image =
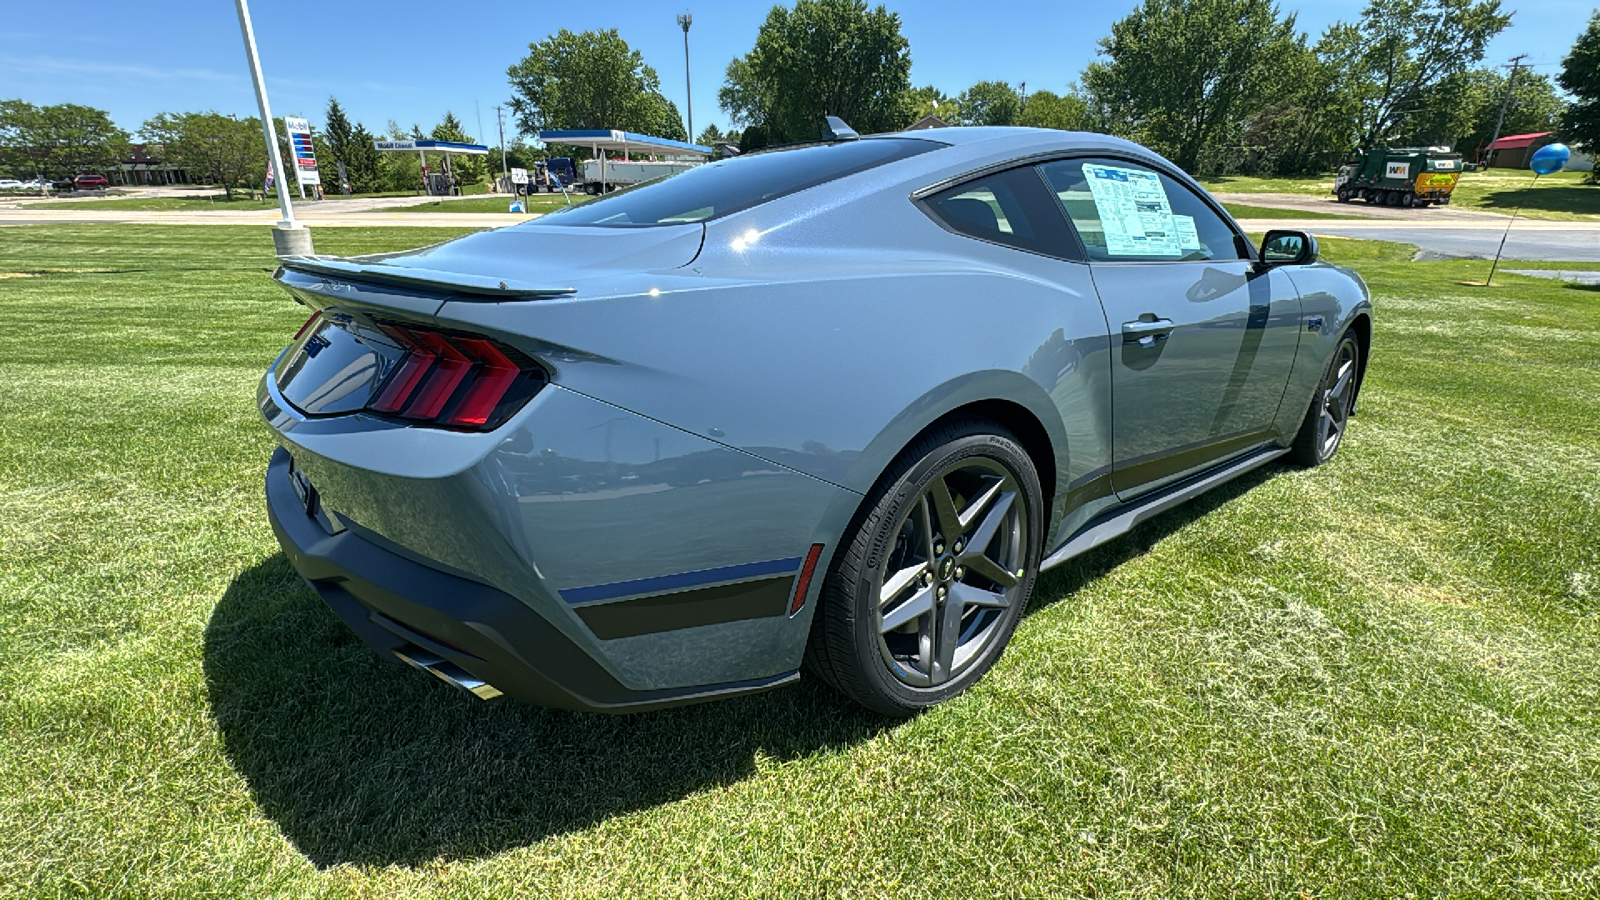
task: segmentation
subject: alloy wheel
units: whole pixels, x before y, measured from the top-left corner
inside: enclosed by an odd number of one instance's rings
[[[1029,542],[1026,500],[1015,474],[996,459],[968,457],[941,469],[906,508],[882,567],[876,572],[874,621],[879,652],[889,672],[901,683],[916,688],[934,688],[949,682],[980,663],[1004,643],[996,640],[1009,609],[1026,601],[1026,568]]]
[[[1322,459],[1330,458],[1340,445],[1348,420],[1354,394],[1354,383],[1357,370],[1357,353],[1355,343],[1347,339],[1339,345],[1334,362],[1330,368],[1321,389],[1321,408],[1317,425],[1317,447]]]

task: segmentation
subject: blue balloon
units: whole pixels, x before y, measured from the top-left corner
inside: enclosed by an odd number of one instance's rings
[[[1530,161],[1530,168],[1538,175],[1550,174],[1562,170],[1568,163],[1571,153],[1568,147],[1561,143],[1552,143],[1541,148],[1534,153]]]

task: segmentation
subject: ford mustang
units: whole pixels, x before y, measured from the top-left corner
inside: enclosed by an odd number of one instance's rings
[[[1038,573],[1119,535],[1156,513],[1275,459],[1313,467],[1335,456],[1355,407],[1373,336],[1368,290],[1356,274],[1318,260],[1315,239],[1297,231],[1268,232],[1259,248],[1196,182],[1144,147],[1104,135],[1012,128],[959,128],[859,137],[837,122],[827,140],[724,159],[528,222],[405,253],[346,258],[286,256],[274,277],[314,313],[262,379],[257,401],[278,442],[265,479],[270,520],[288,558],[330,608],[373,648],[475,694],[585,710],[634,711],[772,688],[810,674],[881,714],[905,716],[962,693],[996,663],[1023,614]]]

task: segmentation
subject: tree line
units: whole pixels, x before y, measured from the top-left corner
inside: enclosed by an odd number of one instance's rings
[[[729,62],[717,97],[734,128],[706,127],[695,137],[698,144],[734,143],[744,150],[818,138],[823,116],[837,115],[862,133],[896,131],[930,115],[953,125],[1015,125],[1103,132],[1143,142],[1193,174],[1296,174],[1326,171],[1359,146],[1445,144],[1473,157],[1485,150],[1499,121],[1499,134],[1555,131],[1584,151],[1600,152],[1600,9],[1564,60],[1555,83],[1543,73],[1483,65],[1485,46],[1513,20],[1498,0],[1371,0],[1354,22],[1335,22],[1314,40],[1271,0],[1144,0],[1099,41],[1097,57],[1058,93],[987,79],[950,94],[935,85],[912,86],[910,49],[897,14],[862,0],[799,0],[771,8],[750,51]],[[677,106],[661,94],[659,74],[613,30],[573,32],[564,29],[538,42],[507,70],[513,128],[530,137],[543,129],[619,128],[683,141],[689,138]],[[0,171],[23,177],[67,175],[101,170],[126,157],[131,139],[104,111],[72,104],[38,107],[20,100],[0,100]],[[352,120],[332,97],[313,136],[325,184],[337,191],[339,162],[354,192],[415,190],[421,183],[416,155],[375,151],[378,138],[474,141],[450,111],[430,131],[389,122],[381,135]],[[261,184],[266,167],[258,120],[204,112],[158,114],[138,132],[162,158],[225,188]],[[526,168],[546,154],[575,153],[577,148],[534,149],[516,135],[506,149],[509,164]],[[457,181],[469,185],[487,179],[493,163],[481,157],[456,157]],[[1046,73],[1046,83],[1061,84],[1061,73]]]
[[[951,125],[1016,125],[1104,132],[1144,143],[1195,174],[1256,173],[1282,175],[1326,171],[1359,146],[1445,144],[1473,157],[1485,151],[1504,103],[1500,135],[1558,130],[1581,147],[1600,150],[1599,26],[1593,22],[1568,57],[1558,81],[1576,100],[1566,103],[1548,76],[1524,68],[1508,72],[1483,64],[1486,45],[1513,21],[1499,0],[1372,0],[1354,21],[1334,23],[1313,39],[1271,0],[1144,0],[1099,41],[1096,59],[1072,80],[1044,72],[1043,83],[1064,85],[1060,92],[985,80],[954,93],[910,83],[911,55],[898,14],[860,0],[797,0],[771,8],[751,49],[727,64],[718,102],[735,126],[730,133],[709,126],[697,137],[698,143],[737,142],[743,150],[817,138],[824,115],[838,115],[862,133],[895,131],[931,114]],[[517,124],[527,134],[542,128],[619,128],[679,138],[684,131],[675,106],[661,97],[656,72],[613,31],[562,32],[529,46],[529,54],[508,69]]]

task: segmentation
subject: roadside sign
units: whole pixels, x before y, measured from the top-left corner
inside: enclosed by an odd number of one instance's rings
[[[375,149],[380,151],[395,150],[412,150],[416,149],[416,144],[415,140],[380,140],[374,142]]]
[[[513,167],[510,170],[511,179],[514,184],[524,185],[528,183],[528,174],[526,169]]]
[[[298,184],[302,186],[321,184],[308,121],[303,118],[286,116],[283,121],[291,144]]]

